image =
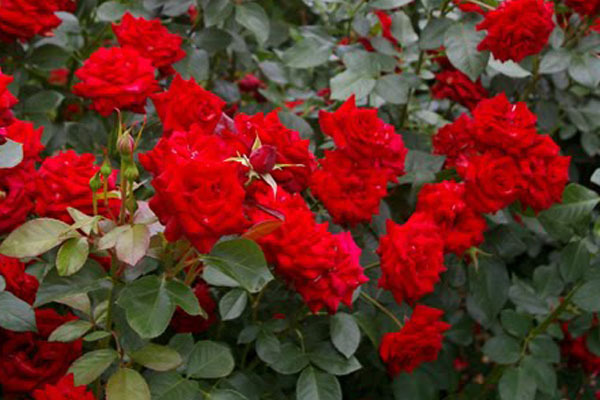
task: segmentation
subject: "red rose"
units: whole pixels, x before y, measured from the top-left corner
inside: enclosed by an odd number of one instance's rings
[[[258,136],[262,145],[273,146],[276,150],[276,164],[285,165],[281,168],[275,168],[271,173],[276,182],[289,192],[296,192],[304,190],[309,185],[310,177],[316,166],[314,155],[309,150],[309,140],[300,138],[299,133],[284,126],[280,121],[277,112],[272,112],[266,115],[260,113],[253,116],[238,114],[235,118],[235,132],[226,132],[222,133],[240,153],[250,155],[252,146]]]
[[[353,294],[357,287],[368,280],[364,274],[359,262],[360,250],[354,242],[349,232],[333,235],[327,229],[327,224],[317,224],[312,213],[308,208],[303,198],[298,194],[291,194],[279,189],[275,198],[270,188],[261,183],[252,186],[254,201],[261,206],[248,210],[254,223],[274,219],[274,215],[280,215],[284,223],[276,230],[258,240],[270,262],[274,264],[276,270],[303,298],[313,313],[325,307],[331,313],[335,313],[341,302],[351,307]]]
[[[277,157],[277,148],[273,146],[269,145],[263,145],[250,153],[249,160],[251,165],[254,170],[260,174],[265,174],[271,172],[275,166]]]
[[[73,86],[73,93],[92,100],[92,108],[103,116],[109,116],[115,109],[128,110],[138,113],[145,113],[144,109],[147,98],[154,93],[159,91],[160,87],[155,79],[155,71],[151,61],[140,56],[134,49],[113,47],[114,48],[100,48],[89,57],[75,74],[81,81]]]
[[[167,28],[162,25],[161,21],[157,19],[151,20],[147,20],[141,17],[135,19],[128,11],[123,17],[120,24],[112,24],[112,28],[121,47],[134,49],[143,57],[152,61],[152,65],[158,69],[162,75],[171,75],[175,72],[171,65],[184,58],[186,54],[181,48],[183,40],[180,36],[169,32]]]
[[[391,31],[392,23],[392,19],[385,11],[381,10],[376,10],[375,13],[381,25],[382,31],[382,36],[396,46],[398,43],[397,39],[393,36]]]
[[[471,3],[467,0],[453,0],[453,2],[461,11],[466,12],[475,12],[480,14],[484,14],[484,13],[481,7],[475,4]]]
[[[321,200],[337,224],[353,226],[362,222],[368,223],[374,215],[378,214],[381,201],[387,194],[386,174],[376,169],[362,169],[342,152],[338,151],[326,151],[324,158],[320,160],[321,168],[312,175],[311,190],[316,197]]]
[[[590,351],[587,345],[588,332],[576,338],[572,336],[568,329],[569,322],[564,322],[561,327],[565,337],[561,344],[561,352],[565,358],[567,358],[570,364],[581,365],[588,374],[595,375],[600,374],[600,357],[599,357]]]
[[[209,329],[211,325],[215,323],[217,319],[216,312],[217,305],[210,293],[209,286],[202,280],[195,284],[193,289],[201,307],[208,315],[208,320],[201,316],[190,316],[178,307],[175,312],[170,324],[174,331],[178,333],[200,333]]]
[[[578,13],[583,16],[588,16],[592,17],[600,14],[600,0],[565,0],[565,4],[574,10]]]
[[[379,286],[385,289],[390,290],[398,303],[406,302],[412,304],[425,295],[434,291],[434,285],[440,280],[440,273],[446,270],[444,263],[444,241],[437,226],[428,216],[422,213],[414,213],[404,225],[397,225],[392,220],[387,220],[387,234],[380,238],[380,244],[377,252],[380,256],[382,276],[379,280]]]
[[[73,222],[67,211],[67,207],[73,207],[86,214],[93,215],[92,191],[90,187],[90,179],[101,168],[94,164],[95,160],[94,155],[87,153],[79,155],[72,150],[68,150],[51,157],[46,158],[39,169],[36,181],[35,210],[38,216],[56,218],[68,223]],[[109,217],[111,212],[117,216],[120,203],[119,199],[109,198],[110,211],[106,209],[102,190],[98,190],[98,205],[99,213]],[[113,171],[108,180],[108,190],[114,190],[116,186],[116,179],[117,171]]]
[[[526,103],[522,102],[511,104],[503,93],[492,98],[481,101],[473,111],[474,130],[472,132],[480,150],[485,150],[491,148],[501,150],[506,153],[517,154],[534,143],[538,135],[536,128],[537,116],[528,109]]]
[[[73,374],[68,374],[62,378],[54,385],[49,384],[45,385],[42,389],[38,389],[33,392],[33,400],[95,400],[94,395],[88,391],[85,385],[74,387],[74,378]]]
[[[554,3],[543,0],[506,0],[501,3],[496,10],[486,13],[484,21],[477,25],[477,30],[487,30],[487,35],[478,46],[479,51],[490,50],[495,58],[501,61],[511,60],[517,62],[530,55],[537,54],[544,48],[555,25],[553,21]]]
[[[40,153],[45,149],[41,142],[41,138],[43,131],[43,126],[35,130],[33,123],[18,120],[14,120],[10,125],[0,128],[0,137],[4,137],[10,139],[23,145],[23,161],[15,168],[32,167],[34,166],[35,162],[41,161]],[[1,171],[6,173],[6,170]]]
[[[569,180],[569,171],[570,157],[560,156],[559,152],[560,148],[553,141],[549,136],[536,135],[537,140],[535,145],[527,149],[519,163],[520,168],[524,178],[524,188],[519,198],[524,208],[529,206],[536,212],[547,209],[555,203],[560,203],[565,186]]]
[[[404,162],[407,151],[405,147],[401,136],[396,134],[393,126],[386,123],[378,118],[376,109],[356,108],[354,95],[352,96],[334,113],[320,111],[319,120],[323,133],[332,137],[337,147],[342,150],[357,163],[366,167],[375,167],[388,171],[389,179],[395,181],[397,176],[404,174]]]
[[[53,85],[62,86],[66,85],[68,81],[68,77],[70,72],[69,69],[65,68],[58,68],[58,69],[51,70],[48,78],[48,82]]]
[[[482,86],[480,78],[475,82],[471,81],[469,77],[463,73],[457,70],[450,70],[436,74],[436,83],[431,90],[433,97],[439,99],[448,99],[458,103],[472,110],[482,99],[488,98],[488,91]]]
[[[386,365],[390,375],[395,376],[402,372],[410,373],[425,362],[435,361],[442,347],[443,333],[450,328],[450,324],[440,321],[443,311],[423,305],[417,305],[410,318],[399,332],[392,332],[384,335],[379,349],[381,358]]]
[[[468,249],[483,242],[483,234],[486,228],[486,223],[484,218],[469,207],[465,200],[465,188],[464,184],[451,181],[445,181],[438,183],[424,185],[419,194],[416,208],[416,212],[426,213],[432,218],[442,231],[441,235],[444,239],[446,252],[451,252],[460,256]]]
[[[56,11],[71,11],[66,7],[70,2],[55,0],[2,0],[0,8],[0,39],[6,42],[10,42],[18,39],[23,40],[28,40],[32,38],[36,35],[46,35],[53,29],[59,26],[62,21],[55,14]]]
[[[245,93],[249,93],[258,102],[265,102],[266,98],[258,90],[268,87],[265,83],[253,74],[248,74],[238,81],[238,85],[240,92]]]
[[[39,283],[35,277],[26,273],[25,270],[25,265],[17,259],[0,255],[0,274],[4,279],[6,286],[6,290],[14,295],[30,304],[34,303],[39,284]]]
[[[3,74],[0,69],[0,126],[7,125],[13,119],[12,114],[10,110],[14,105],[18,103],[17,98],[8,90],[8,86],[13,80],[12,76]]]
[[[52,309],[39,309],[35,310],[38,333],[22,332],[0,331],[0,348],[2,355],[0,359],[0,382],[4,395],[15,394],[28,394],[46,384],[52,384],[56,382],[65,374],[72,362],[80,356],[83,342],[79,340],[67,343],[47,341],[48,336],[60,325],[77,318],[70,314],[62,316]]]
[[[208,253],[214,244],[224,235],[235,234],[243,232],[248,223],[244,215],[243,206],[245,191],[240,178],[239,164],[231,162],[180,158],[177,162],[170,165],[159,175],[154,178],[152,182],[156,192],[148,204],[165,227],[165,236],[170,241],[175,241],[184,235],[201,253]]]
[[[206,134],[212,133],[220,120],[222,115],[223,109],[226,103],[217,96],[210,92],[205,90],[191,78],[187,81],[183,80],[179,75],[176,75],[168,91],[152,96],[157,112],[163,124],[163,129],[166,135],[177,130],[184,131],[188,130],[195,124],[202,128]]]
[[[446,156],[445,165],[449,168],[466,165],[470,157],[477,154],[477,144],[474,137],[474,121],[465,114],[461,114],[459,118],[455,121],[442,127],[433,138],[433,150],[435,154]]]
[[[517,163],[512,157],[502,155],[495,152],[488,152],[480,156],[476,156],[471,158],[466,169],[459,170],[465,181],[466,197],[467,202],[475,211],[483,213],[494,213],[504,208],[517,200],[524,185],[524,181]]]
[[[32,201],[33,189],[32,180],[35,180],[36,171],[32,168],[22,168],[16,167],[7,172],[0,172],[0,234],[8,233],[26,221],[27,216],[33,211],[34,205]]]

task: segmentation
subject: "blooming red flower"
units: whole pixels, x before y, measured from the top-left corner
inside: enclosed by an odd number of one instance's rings
[[[485,14],[485,19],[477,26],[477,30],[487,30],[487,35],[478,46],[478,51],[490,50],[496,59],[503,61],[511,60],[517,62],[530,55],[537,54],[544,48],[555,25],[553,21],[554,3],[543,0],[506,0],[499,4],[498,8]]]
[[[568,321],[560,325],[565,336],[561,344],[561,352],[566,359],[568,359],[570,364],[581,365],[588,374],[597,375],[600,371],[600,357],[599,357],[590,351],[587,345],[588,332],[576,338],[572,336],[568,329]]]
[[[56,218],[70,223],[71,219],[67,211],[67,207],[73,207],[86,214],[91,215],[93,211],[92,191],[90,187],[90,179],[101,168],[94,164],[95,160],[94,155],[87,153],[79,155],[72,150],[68,150],[51,157],[46,158],[39,169],[36,181],[35,202],[35,210],[38,216]],[[110,216],[110,212],[105,207],[101,190],[98,190],[98,210],[101,215]],[[109,207],[113,215],[117,215],[120,204],[119,199],[109,198]],[[113,171],[112,175],[108,179],[108,190],[114,190],[116,186],[116,179],[117,171]]]
[[[210,293],[209,286],[202,280],[195,284],[193,289],[201,307],[207,313],[208,317],[207,319],[201,316],[190,316],[178,307],[175,312],[170,324],[174,331],[178,333],[200,333],[209,329],[212,324],[217,321],[216,310],[217,305]]]
[[[484,239],[483,234],[486,228],[485,219],[468,206],[465,200],[465,188],[464,184],[451,181],[444,181],[439,183],[424,185],[419,194],[416,208],[416,212],[426,213],[432,218],[441,230],[445,245],[445,250],[456,254],[460,256],[468,249],[481,243]]]
[[[33,166],[36,162],[41,161],[40,154],[45,148],[41,142],[41,138],[43,131],[43,127],[34,130],[34,123],[17,120],[15,119],[10,125],[0,128],[0,136],[22,144],[23,146],[23,161],[16,167],[19,168]]]
[[[240,92],[245,93],[252,95],[257,102],[265,102],[266,98],[258,90],[268,87],[265,83],[253,74],[246,74],[243,78],[238,81],[238,85]]]
[[[18,39],[23,40],[28,40],[32,38],[36,35],[47,35],[53,29],[59,26],[62,21],[55,14],[56,11],[72,11],[76,3],[70,0],[2,0],[0,8],[0,39],[6,42],[10,42]]]
[[[94,394],[88,391],[85,385],[75,387],[73,374],[69,374],[61,378],[55,385],[48,384],[41,389],[38,389],[33,392],[33,400],[95,400]]]
[[[158,83],[155,78],[155,70],[150,60],[143,57],[134,49],[114,47],[112,48],[100,48],[89,57],[75,74],[81,81],[73,86],[73,93],[92,100],[92,108],[103,116],[107,116],[117,109],[128,110],[139,113],[143,113],[147,97],[160,90]]]
[[[466,165],[470,157],[477,154],[477,145],[474,136],[473,120],[465,114],[461,114],[455,121],[442,127],[433,138],[433,150],[435,154],[446,156],[445,165],[449,168]]]
[[[600,14],[600,0],[565,0],[566,5],[573,9],[578,13],[583,16],[588,16],[592,17]]]
[[[439,352],[442,348],[443,333],[450,328],[450,324],[440,321],[443,311],[423,305],[417,305],[410,318],[399,332],[392,332],[384,335],[379,349],[381,358],[387,366],[388,371],[392,377],[402,372],[410,373],[425,362],[436,361]]]
[[[243,212],[243,206],[245,191],[240,178],[240,165],[236,163],[199,158],[172,157],[171,161],[161,173],[156,175],[152,182],[156,192],[148,204],[165,227],[165,236],[170,241],[175,241],[184,235],[200,252],[207,253],[221,236],[243,232],[248,223]]]
[[[251,155],[251,148],[258,136],[262,145],[273,146],[276,150],[276,163],[285,167],[273,169],[271,173],[276,182],[289,192],[296,192],[304,190],[309,185],[310,177],[317,165],[314,156],[309,150],[309,140],[300,138],[299,133],[284,126],[280,121],[276,111],[265,115],[261,113],[251,116],[241,114],[235,115],[235,132],[223,131],[222,135],[242,154]]]
[[[186,54],[181,48],[183,40],[179,35],[170,33],[168,29],[163,25],[159,19],[147,20],[141,17],[136,19],[128,11],[123,17],[120,24],[112,23],[112,28],[121,47],[134,49],[143,57],[152,61],[152,65],[158,69],[162,75],[170,75],[176,72],[171,65],[184,58]]]
[[[519,154],[526,148],[532,145],[538,136],[536,128],[537,116],[528,109],[526,103],[522,102],[511,104],[503,93],[492,98],[481,101],[473,111],[474,130],[472,131],[479,150],[496,149],[511,154]]]
[[[58,68],[58,69],[51,70],[48,78],[48,82],[51,84],[59,86],[63,86],[67,84],[70,71],[66,68]]]
[[[351,96],[335,113],[320,111],[319,120],[323,132],[332,137],[337,147],[346,152],[346,154],[360,165],[379,168],[388,172],[389,179],[393,180],[404,173],[404,162],[407,151],[400,135],[396,134],[393,126],[386,123],[377,117],[377,109],[357,108],[355,102],[355,97]]]
[[[0,361],[0,382],[5,396],[23,394],[29,394],[34,390],[42,387],[46,384],[52,384],[58,381],[67,371],[72,362],[81,355],[82,341],[78,340],[68,343],[47,341],[48,336],[59,326],[69,321],[77,319],[73,314],[59,315],[54,309],[36,309],[35,313],[38,333],[26,332],[13,332],[5,330],[0,330],[0,350],[2,354]]]
[[[316,197],[321,200],[337,224],[353,226],[362,222],[369,222],[374,214],[378,214],[381,200],[387,195],[386,176],[376,169],[362,169],[342,152],[338,151],[326,151],[324,158],[320,160],[321,167],[312,175],[311,190]]]
[[[414,213],[404,225],[398,225],[391,220],[387,220],[387,234],[380,239],[380,245],[377,252],[380,256],[382,274],[378,285],[385,289],[390,290],[398,303],[406,302],[412,304],[425,295],[434,291],[434,285],[440,280],[440,273],[446,270],[444,263],[444,240],[441,235],[440,228],[433,222],[429,216],[423,213]]]
[[[491,151],[481,155],[470,158],[468,166],[464,169],[459,169],[459,173],[464,177],[466,193],[465,195],[467,203],[477,212],[486,213],[494,213],[504,208],[517,200],[525,183],[519,169],[518,163],[511,157],[500,154],[496,152]]]
[[[475,82],[471,81],[470,78],[459,70],[449,70],[436,74],[437,83],[430,89],[434,98],[443,99],[447,98],[464,106],[472,110],[481,100],[489,97],[487,90],[482,86],[480,78]]]
[[[0,69],[0,126],[6,125],[13,119],[12,114],[10,110],[18,101],[16,97],[8,90],[8,86],[13,80],[12,76],[3,74]]]
[[[312,213],[308,208],[303,198],[298,194],[291,194],[279,189],[275,198],[271,189],[260,182],[251,187],[254,204],[261,205],[248,210],[254,223],[275,219],[274,215],[279,215],[284,221],[279,228],[258,240],[269,261],[274,264],[276,270],[303,298],[313,313],[325,307],[331,313],[335,313],[340,302],[351,307],[353,294],[357,287],[368,280],[359,263],[360,250],[354,242],[349,232],[333,235],[327,229],[327,224],[317,224]]]
[[[0,274],[4,279],[6,286],[5,290],[11,293],[30,304],[33,304],[39,285],[39,283],[35,277],[26,273],[25,270],[25,265],[17,259],[0,255]]]
[[[165,134],[169,134],[173,131],[177,130],[184,131],[188,130],[195,124],[199,125],[207,135],[212,133],[220,120],[222,115],[223,109],[226,103],[217,96],[210,92],[205,90],[191,78],[187,81],[183,80],[179,75],[176,75],[168,91],[152,96],[157,112],[163,124],[163,129]]]
[[[33,185],[31,184],[35,177],[35,170],[31,169],[13,168],[13,171],[0,173],[0,234],[8,233],[26,221],[27,216],[33,211],[34,207],[32,200]]]
[[[522,205],[525,208],[529,206],[536,212],[547,209],[555,203],[560,203],[565,186],[569,180],[569,171],[570,157],[560,156],[560,149],[549,136],[536,135],[536,144],[526,150],[519,162],[519,167],[524,178],[524,188],[519,197]]]

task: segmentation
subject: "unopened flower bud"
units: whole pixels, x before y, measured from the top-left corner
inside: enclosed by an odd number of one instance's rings
[[[137,167],[135,163],[131,163],[127,165],[126,166],[122,171],[123,175],[127,181],[132,182],[136,180],[139,176],[139,172]]]
[[[276,162],[277,152],[276,147],[269,145],[264,145],[259,148],[251,152],[249,159],[253,169],[260,174],[265,174],[271,172],[274,167]]]
[[[119,152],[122,156],[127,156],[132,155],[135,147],[135,142],[131,135],[128,133],[124,133],[124,134],[120,136],[117,142],[117,148]]]
[[[93,176],[90,180],[89,184],[92,191],[95,192],[102,188],[102,181],[100,177],[100,173],[98,172],[93,175]]]
[[[112,168],[109,161],[107,160],[105,160],[102,165],[100,171],[101,175],[105,178],[107,178],[111,175],[112,171]]]

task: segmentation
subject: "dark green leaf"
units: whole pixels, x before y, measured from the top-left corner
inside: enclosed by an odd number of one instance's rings
[[[45,218],[39,218],[26,222],[11,232],[0,246],[0,254],[15,258],[34,257],[44,253],[61,243],[70,237],[77,234],[73,232],[69,232],[70,226],[63,222],[55,219]]]
[[[0,146],[0,169],[5,168],[11,168],[16,166],[22,162],[23,158],[23,146],[22,144],[6,138],[5,138],[5,143]]]
[[[235,17],[236,21],[254,34],[260,44],[264,44],[267,40],[269,38],[270,24],[269,18],[263,8],[257,3],[243,3],[236,5],[236,10]]]
[[[331,345],[328,343],[324,343],[315,350],[310,353],[309,357],[312,363],[325,371],[335,375],[346,375],[358,370],[363,367],[354,356],[346,358]]]
[[[580,307],[585,310],[591,312],[600,312],[600,280],[596,279],[585,283],[581,288],[579,288],[573,297],[573,302]]]
[[[34,312],[32,308],[29,304],[13,295],[12,293],[3,291],[4,292],[0,292],[0,327],[11,331],[20,332],[36,331],[36,320]]]
[[[247,294],[245,290],[239,289],[234,289],[229,291],[226,295],[222,297],[219,303],[219,312],[221,316],[221,319],[225,321],[235,319],[241,315],[245,309],[247,304]]]
[[[235,363],[233,357],[229,348],[221,344],[210,341],[200,341],[195,345],[190,357],[187,372],[188,376],[195,378],[208,379],[222,378],[228,375],[233,371]]]
[[[148,345],[132,353],[131,356],[134,361],[150,369],[157,371],[168,371],[176,368],[183,363],[183,359],[177,351],[166,346],[158,345],[150,342]]]
[[[106,386],[106,400],[150,400],[151,398],[150,390],[144,378],[135,370],[127,368],[121,368],[113,375],[109,379]]]
[[[489,52],[485,51],[481,52],[477,50],[478,43],[485,37],[485,32],[477,32],[475,28],[475,24],[469,23],[457,22],[449,28],[446,32],[444,43],[447,55],[452,64],[458,69],[467,75],[474,82],[484,70],[487,64],[489,56]]]
[[[342,400],[342,393],[340,385],[336,377],[335,376],[318,371],[309,366],[301,374],[298,379],[296,386],[296,396],[297,400]]]
[[[519,358],[521,349],[518,341],[506,335],[499,335],[501,336],[496,336],[488,340],[483,347],[483,353],[493,361],[500,364],[510,364],[516,362]]]
[[[67,372],[74,374],[74,381],[76,386],[87,385],[91,383],[97,379],[112,363],[118,359],[119,355],[114,349],[102,349],[86,353],[77,359],[71,366]]]
[[[336,349],[342,353],[347,358],[351,357],[356,351],[360,343],[361,336],[360,334],[360,330],[356,322],[352,316],[345,313],[339,312],[330,318],[330,334],[332,342]]]
[[[64,242],[62,246],[59,248],[56,261],[56,265],[59,275],[64,276],[72,275],[80,270],[84,265],[88,257],[89,249],[88,239],[85,236],[80,238],[72,238]]]
[[[83,320],[73,320],[75,321],[70,321],[60,326],[53,331],[49,337],[48,341],[66,342],[70,342],[80,338],[88,332],[93,326],[93,324],[87,321]]]

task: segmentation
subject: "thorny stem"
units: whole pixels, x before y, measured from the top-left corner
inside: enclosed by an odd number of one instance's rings
[[[360,295],[362,298],[369,302],[384,313],[391,319],[393,320],[401,330],[404,326],[397,317],[395,317],[393,313],[379,302],[375,299],[363,291]]]

